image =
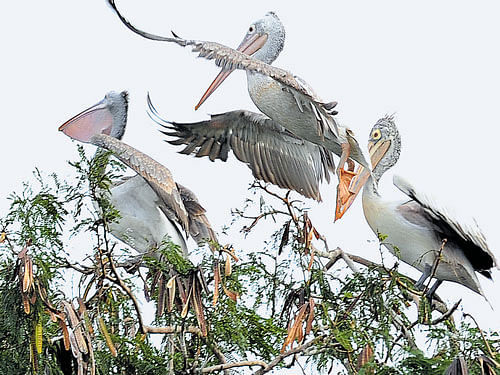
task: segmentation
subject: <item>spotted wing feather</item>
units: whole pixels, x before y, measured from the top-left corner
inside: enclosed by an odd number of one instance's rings
[[[189,231],[189,227],[188,214],[182,200],[181,195],[172,176],[170,171],[165,167],[147,155],[119,140],[105,134],[99,134],[92,137],[92,143],[97,146],[107,149],[113,152],[116,157],[127,165],[144,178],[169,209],[174,213],[177,220],[185,231]]]

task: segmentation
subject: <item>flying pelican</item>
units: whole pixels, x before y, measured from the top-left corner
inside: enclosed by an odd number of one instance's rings
[[[447,209],[439,205],[399,176],[394,176],[393,184],[408,197],[398,201],[386,201],[378,191],[378,183],[382,175],[397,162],[401,149],[400,135],[392,117],[388,116],[379,120],[371,130],[368,147],[373,168],[371,174],[358,172],[358,176],[367,176],[367,181],[364,185],[362,199],[364,214],[369,225],[375,233],[388,236],[382,241],[384,246],[403,261],[421,271],[422,275],[414,286],[423,290],[425,280],[432,276],[437,279],[426,295],[432,296],[439,285],[445,280],[458,283],[484,296],[476,272],[491,279],[490,269],[498,265],[495,257],[488,247],[484,236],[475,222],[469,223],[459,220]]]
[[[243,110],[233,111],[211,116],[210,120],[193,123],[181,123],[166,121],[157,112],[148,96],[149,115],[156,122],[167,130],[161,132],[175,139],[166,141],[174,145],[187,145],[180,153],[188,155],[193,153],[197,157],[208,156],[212,162],[219,159],[225,162],[231,149],[237,159],[246,164],[252,171],[255,178],[271,183],[286,189],[293,189],[306,197],[322,201],[318,186],[323,180],[330,181],[330,173],[334,168],[333,155],[322,147],[296,137],[287,130],[264,115]]]
[[[247,77],[249,94],[256,106],[276,123],[285,128],[297,137],[321,146],[341,157],[336,173],[341,181],[344,172],[343,167],[346,161],[351,158],[364,166],[368,167],[358,143],[349,129],[337,124],[333,116],[336,102],[324,103],[303,80],[282,69],[270,65],[277,57],[283,48],[285,35],[283,26],[276,14],[270,12],[250,26],[246,35],[237,50],[213,42],[186,40],[175,35],[171,37],[158,36],[139,30],[120,14],[116,7],[114,0],[107,0],[124,24],[135,33],[152,40],[171,42],[183,46],[191,46],[194,52],[199,52],[199,56],[208,59],[214,59],[216,64],[223,68],[195,108],[199,107],[233,70],[238,69],[247,71]]]
[[[124,134],[127,121],[128,95],[125,91],[120,93],[114,92],[107,93],[103,100],[72,118],[59,127],[64,134],[80,142],[89,143],[113,152],[114,156],[134,170],[138,175],[126,178],[111,187],[109,199],[115,208],[120,212],[121,218],[117,221],[109,224],[110,233],[140,253],[145,253],[157,247],[164,239],[167,234],[173,242],[179,245],[184,255],[188,255],[186,241],[181,231],[189,233],[200,246],[206,241],[216,241],[215,235],[205,215],[205,211],[198,201],[194,193],[185,187],[175,182],[169,170],[159,163],[141,152],[121,141]]]

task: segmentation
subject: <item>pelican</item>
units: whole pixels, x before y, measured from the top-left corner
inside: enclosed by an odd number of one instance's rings
[[[439,205],[432,199],[419,191],[409,183],[399,176],[394,176],[393,184],[407,196],[402,200],[390,201],[383,198],[378,191],[378,183],[383,174],[397,163],[401,149],[401,139],[393,118],[388,116],[379,120],[371,130],[368,147],[373,168],[371,175],[358,172],[358,176],[368,176],[363,188],[362,201],[365,218],[374,233],[387,236],[383,241],[384,246],[403,261],[421,271],[422,275],[414,286],[423,290],[426,279],[433,277],[437,279],[426,295],[431,296],[444,280],[461,284],[486,298],[479,283],[476,272],[491,279],[491,269],[498,266],[495,257],[488,247],[485,237],[475,222],[467,222],[460,220],[448,209]]]
[[[188,155],[193,153],[197,157],[208,156],[211,161],[218,159],[227,161],[229,151],[232,150],[237,159],[246,164],[252,171],[255,178],[274,184],[282,188],[295,190],[306,197],[321,201],[319,186],[323,179],[330,183],[330,173],[334,168],[333,155],[322,147],[301,139],[297,137],[266,116],[248,111],[240,110],[214,115],[209,120],[193,123],[180,123],[164,120],[158,113],[148,96],[149,115],[157,123],[166,129],[163,133],[175,139],[166,141],[174,145],[187,145],[180,153]]]
[[[119,211],[121,216],[118,222],[108,223],[111,234],[140,253],[146,253],[158,246],[168,234],[171,241],[180,246],[182,252],[187,258],[188,250],[182,231],[190,234],[200,246],[206,241],[216,241],[216,237],[205,214],[194,193],[185,187],[175,182],[169,170],[158,162],[141,152],[121,141],[124,134],[127,121],[128,95],[126,91],[119,93],[110,91],[101,101],[65,122],[59,129],[66,135],[78,141],[95,145],[113,152],[114,156],[135,171],[137,175],[126,178],[111,187],[109,198],[114,207]]]
[[[215,64],[223,68],[195,108],[199,107],[235,69],[245,70],[247,75],[248,89],[250,96],[257,108],[274,121],[297,137],[323,147],[341,158],[336,172],[341,180],[345,162],[350,158],[364,166],[368,167],[358,143],[349,129],[337,124],[333,116],[336,112],[334,109],[336,102],[324,103],[303,80],[284,70],[269,65],[277,58],[283,47],[285,34],[283,25],[275,13],[270,12],[250,26],[246,35],[237,50],[225,46],[218,43],[183,39],[174,34],[173,37],[158,36],[138,29],[120,14],[116,7],[114,0],[107,0],[124,24],[132,31],[148,39],[175,43],[184,47],[189,46],[202,57],[215,60]]]

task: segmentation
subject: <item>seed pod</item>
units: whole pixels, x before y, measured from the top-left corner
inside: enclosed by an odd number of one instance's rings
[[[66,351],[70,349],[70,341],[69,332],[65,322],[63,320],[59,320],[59,325],[62,331],[64,347]]]
[[[22,291],[26,293],[30,288],[33,282],[33,278],[32,261],[30,256],[25,256],[24,259],[24,273],[23,280]]]
[[[21,292],[23,304],[24,310],[26,314],[30,314],[30,303],[28,298],[26,294],[22,293]]]
[[[107,345],[113,357],[117,357],[117,353],[116,348],[113,343],[112,339],[109,333],[102,317],[99,317],[98,321],[101,332],[105,339]]]
[[[189,304],[192,296],[194,285],[191,285],[190,291],[186,301],[181,312],[181,318],[185,318],[188,312]]]
[[[217,262],[214,268],[214,291],[213,302],[213,306],[216,306],[218,300],[219,294],[220,273],[219,265]]]
[[[88,351],[88,347],[81,331],[80,322],[72,305],[66,301],[62,301],[66,312],[67,317],[74,332],[75,339],[78,345],[79,351],[87,355]]]
[[[163,315],[164,310],[165,294],[165,283],[164,278],[162,273],[158,281],[158,289],[157,310],[157,315],[158,317],[162,315]]]
[[[192,297],[193,305],[201,332],[202,336],[205,337],[207,336],[207,326],[203,310],[201,295],[200,286],[196,284],[194,284],[193,294]]]
[[[176,276],[172,276],[174,277],[170,278],[166,285],[168,292],[169,296],[168,297],[167,310],[169,313],[173,310],[174,302],[176,294]]]
[[[358,355],[356,369],[360,370],[364,365],[372,360],[374,354],[373,349],[370,344],[366,344],[359,356]],[[374,372],[369,372],[370,374]]]
[[[226,258],[225,267],[225,276],[230,276],[232,271],[231,263],[229,254],[228,256],[227,254]]]
[[[36,350],[38,354],[41,354],[42,350],[43,332],[42,323],[41,319],[39,319],[35,327],[35,340]]]

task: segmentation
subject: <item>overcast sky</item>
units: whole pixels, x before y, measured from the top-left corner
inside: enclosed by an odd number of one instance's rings
[[[399,1],[331,1],[326,4],[259,1],[246,2],[226,1],[219,2],[145,1],[117,0],[117,5],[133,24],[150,32],[167,35],[173,30],[184,38],[217,41],[236,48],[249,25],[269,10],[276,11],[286,28],[285,48],[275,64],[304,78],[325,101],[338,100],[339,120],[353,129],[360,144],[365,145],[372,125],[383,115],[395,113],[403,144],[401,159],[382,183],[384,192],[396,197],[392,182],[392,172],[400,174],[417,187],[448,203],[458,211],[474,216],[485,233],[492,250],[500,257],[498,177],[499,108],[500,98],[499,9],[496,1],[421,1],[412,3]],[[29,180],[34,167],[68,177],[73,173],[65,161],[76,159],[76,145],[56,130],[62,122],[101,99],[108,90],[128,90],[130,94],[129,121],[124,141],[147,153],[168,167],[179,181],[195,191],[217,231],[230,221],[230,208],[241,206],[252,178],[249,169],[237,162],[223,163],[177,155],[178,148],[165,143],[156,126],[146,115],[146,92],[150,91],[157,110],[171,121],[191,121],[207,119],[207,114],[240,109],[256,110],[247,93],[246,78],[243,72],[235,72],[197,112],[192,109],[218,71],[213,62],[197,59],[188,49],[143,39],[124,27],[103,0],[79,1],[53,1],[4,2],[0,5],[1,59],[0,87],[2,119],[0,154],[2,177],[0,196],[0,215],[6,214],[8,193],[20,189],[22,180]],[[308,202],[314,224],[328,237],[331,247],[340,246],[348,251],[380,262],[374,235],[366,224],[359,199],[340,223],[333,224],[335,185],[327,185],[322,188],[323,204]],[[438,291],[451,303],[464,296],[463,311],[472,312],[483,325],[499,330],[500,322],[493,318],[500,310],[500,273],[495,271],[496,284],[480,279],[488,297],[497,310],[495,314],[481,297],[456,284],[446,283]],[[252,249],[239,235],[221,241],[232,242],[243,253]],[[418,272],[403,265],[399,270],[418,278]]]

